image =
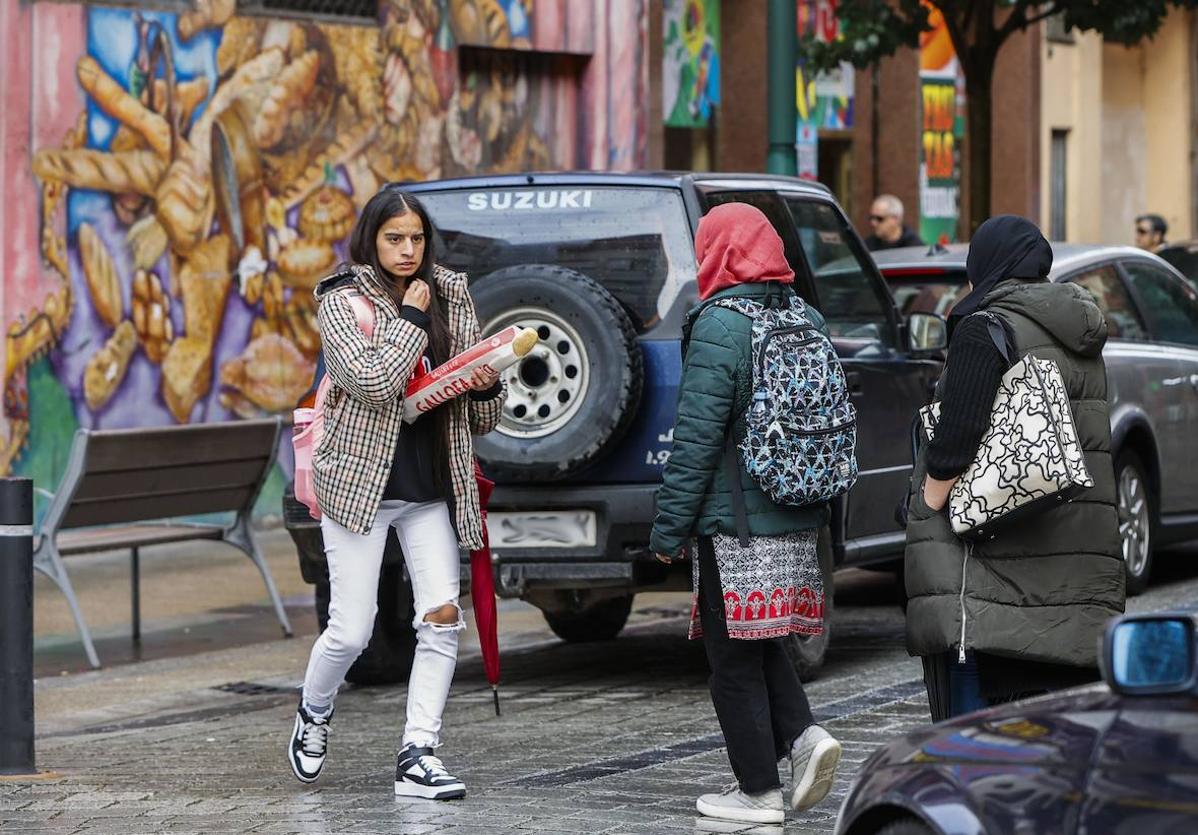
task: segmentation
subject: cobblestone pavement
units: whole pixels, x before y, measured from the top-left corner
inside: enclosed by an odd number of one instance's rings
[[[818,719],[845,743],[845,755],[832,798],[780,827],[716,828],[694,816],[694,797],[728,782],[729,771],[705,684],[706,668],[700,645],[682,639],[681,605],[637,624],[614,642],[575,646],[548,641],[504,655],[503,716],[496,719],[478,658],[464,658],[447,708],[444,759],[470,787],[466,800],[444,804],[394,799],[390,785],[406,690],[401,687],[347,690],[340,697],[326,773],[315,787],[295,782],[284,760],[298,677],[261,676],[189,691],[187,698],[140,713],[130,710],[90,716],[89,724],[53,723],[38,740],[38,763],[58,776],[27,783],[0,782],[0,830],[7,833],[395,833],[671,833],[707,831],[829,833],[855,768],[881,743],[927,720],[918,664],[902,651],[902,614],[892,602],[838,600],[833,648],[823,675],[807,689]],[[1183,604],[1198,597],[1198,580],[1184,579],[1137,600],[1137,608]],[[169,664],[205,665],[202,654],[175,662],[151,662],[125,676],[143,676],[147,693],[155,680],[173,674]],[[53,679],[45,687],[70,685]]]

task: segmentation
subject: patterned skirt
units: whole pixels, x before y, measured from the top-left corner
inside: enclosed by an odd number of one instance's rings
[[[817,635],[823,631],[824,593],[817,549],[817,531],[811,530],[775,537],[752,537],[748,548],[741,548],[738,537],[718,534],[711,536],[723,592],[728,637],[735,639],[764,639],[782,637],[792,634]],[[695,639],[703,637],[699,614],[699,566],[697,549],[692,549],[692,610],[688,638]]]

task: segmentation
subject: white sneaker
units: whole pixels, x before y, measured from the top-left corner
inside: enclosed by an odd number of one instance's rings
[[[705,816],[722,820],[746,823],[782,823],[785,818],[781,789],[773,789],[757,794],[750,795],[742,791],[737,783],[733,783],[722,792],[702,795],[697,799],[696,806],[698,812]]]
[[[416,746],[410,743],[398,753],[394,789],[395,795],[438,800],[459,799],[465,797],[466,791],[463,782],[449,773],[439,758],[434,755],[432,748]]]
[[[790,806],[796,810],[805,810],[822,801],[828,794],[834,783],[836,769],[842,753],[841,744],[819,725],[810,725],[794,743],[790,753],[793,792]]]
[[[296,716],[288,749],[288,761],[296,777],[303,782],[308,783],[314,782],[320,775],[327,755],[327,742],[332,711],[323,716],[309,714],[301,701]]]

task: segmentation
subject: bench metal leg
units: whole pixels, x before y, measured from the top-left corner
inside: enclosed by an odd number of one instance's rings
[[[293,631],[267,564],[262,556],[245,517],[239,516],[235,524],[224,532],[224,541],[244,552],[256,565],[262,576],[280,624],[286,637],[292,637]]]
[[[139,547],[132,547],[131,552],[131,603],[132,639],[134,644],[140,645],[141,639],[140,588],[140,572]]]
[[[93,668],[100,668],[100,664],[89,629],[84,619],[62,560],[50,538],[46,537],[34,556],[34,568],[50,578],[60,589],[66,598],[74,619],[89,662]]]

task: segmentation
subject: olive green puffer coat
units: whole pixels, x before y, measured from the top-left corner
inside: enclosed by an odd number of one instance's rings
[[[913,476],[908,520],[905,573],[908,596],[907,643],[912,655],[929,655],[961,647],[1011,657],[1077,666],[1095,666],[1097,642],[1107,621],[1124,610],[1124,571],[1117,520],[1105,368],[1101,353],[1107,334],[1104,317],[1087,292],[1077,285],[1007,279],[984,300],[983,308],[1002,317],[1013,327],[1018,354],[1054,360],[1062,373],[1088,470],[1096,485],[1070,503],[1057,506],[990,540],[975,544],[970,552],[953,534],[945,511],[932,512],[921,498],[927,463],[919,455]]]
[[[734,536],[737,532],[725,470],[725,428],[734,414],[733,437],[739,439],[745,435],[744,416],[752,395],[751,319],[726,307],[699,305],[688,314],[685,330],[690,332],[683,364],[672,452],[663,474],[663,483],[657,495],[657,512],[650,543],[654,551],[676,557],[692,537],[720,533]],[[800,508],[773,504],[741,466],[739,470],[751,536],[775,536],[822,527],[829,517],[826,503]],[[709,300],[729,297],[764,298],[768,286],[763,284],[741,284],[713,294]],[[814,324],[824,329],[824,319],[812,308],[808,308]]]

